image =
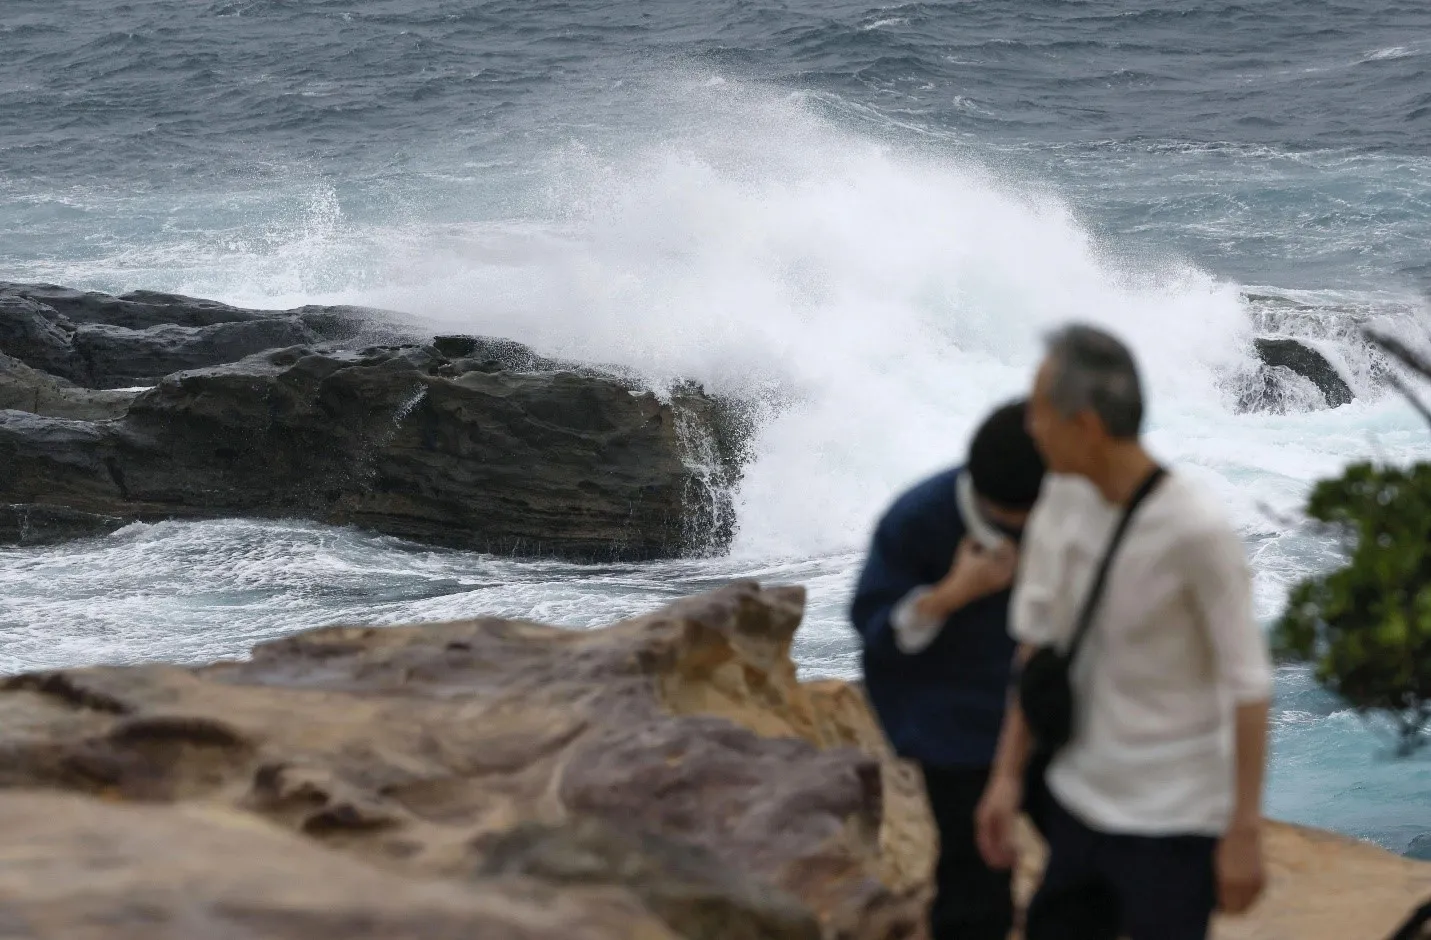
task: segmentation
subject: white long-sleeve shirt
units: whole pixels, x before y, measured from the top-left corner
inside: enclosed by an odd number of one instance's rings
[[[1070,673],[1075,697],[1074,736],[1050,766],[1049,788],[1069,812],[1100,831],[1141,835],[1190,834],[1220,835],[1228,824],[1234,797],[1233,711],[1238,704],[1268,699],[1272,680],[1266,641],[1253,616],[1249,571],[1242,543],[1214,498],[1182,475],[1170,472],[1136,511],[1111,567],[1100,604]],[[1020,643],[1065,645],[1122,508],[1108,504],[1084,478],[1049,474],[1025,532],[1010,628]]]

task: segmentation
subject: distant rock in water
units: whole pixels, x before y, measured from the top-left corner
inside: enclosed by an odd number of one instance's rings
[[[1239,410],[1281,413],[1310,410],[1321,407],[1338,407],[1351,402],[1354,397],[1350,387],[1326,357],[1311,346],[1297,339],[1259,337],[1254,340],[1255,351],[1262,364],[1253,374],[1243,377],[1238,398]]]
[[[0,540],[34,542],[105,530],[128,521],[185,518],[295,516],[359,526],[402,537],[478,550],[590,560],[646,559],[720,550],[734,535],[731,490],[740,477],[750,428],[739,407],[686,383],[664,399],[612,370],[548,359],[511,340],[445,336],[434,341],[363,345],[375,337],[406,339],[401,330],[358,308],[303,308],[286,312],[252,311],[170,295],[143,293],[118,298],[48,287],[0,284],[0,410],[0,521]]]
[[[1423,834],[1414,838],[1409,845],[1405,853],[1408,857],[1431,862],[1431,834]]]
[[[1308,345],[1296,339],[1259,337],[1254,342],[1258,355],[1267,366],[1275,368],[1281,367],[1286,368],[1310,380],[1324,395],[1329,407],[1338,407],[1351,402],[1354,398],[1350,387],[1324,355]]]

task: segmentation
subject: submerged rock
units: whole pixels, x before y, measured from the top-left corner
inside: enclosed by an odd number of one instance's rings
[[[0,504],[0,544],[34,545],[51,543],[86,537],[103,535],[126,525],[126,520],[115,517],[83,512],[46,504]]]
[[[118,298],[57,288],[0,284],[0,410],[0,451],[9,473],[0,478],[0,505],[26,526],[0,525],[0,540],[23,530],[28,541],[73,534],[73,525],[45,526],[61,512],[122,522],[229,516],[298,516],[463,548],[591,560],[645,559],[720,550],[734,534],[731,493],[745,459],[737,409],[685,384],[665,400],[611,370],[546,359],[514,341],[443,335],[430,344],[352,345],[385,329],[356,308],[303,308],[285,312],[253,311],[171,295],[143,293]]]

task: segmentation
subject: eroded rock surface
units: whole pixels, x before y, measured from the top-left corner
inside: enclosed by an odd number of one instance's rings
[[[74,669],[16,676],[0,684],[0,933],[37,940],[229,940],[480,937],[519,940],[902,940],[922,937],[936,841],[914,769],[892,758],[857,687],[839,681],[798,682],[788,651],[803,608],[802,591],[743,583],[604,629],[574,632],[530,623],[485,619],[407,627],[331,627],[258,646],[251,660],[193,669],[157,666]],[[1385,938],[1431,895],[1431,865],[1300,827],[1268,824],[1270,891],[1252,915],[1218,923],[1216,940],[1336,940]],[[1039,845],[1027,834],[1019,889],[1027,897],[1042,859]]]
[[[479,882],[427,879],[379,869],[266,824],[245,813],[208,806],[123,806],[69,795],[18,791],[0,794],[0,936],[22,940],[402,940],[615,940],[675,940],[679,938],[629,894],[598,887],[575,887],[522,878],[487,879]]]
[[[334,627],[259,646],[251,660],[192,670],[161,666],[81,669],[17,676],[0,690],[0,774],[0,804],[32,789],[66,792],[88,803],[148,804],[151,817],[200,808],[263,831],[282,830],[313,847],[423,882],[473,881],[494,892],[493,880],[514,879],[617,896],[679,936],[693,938],[894,938],[915,936],[932,854],[927,836],[911,858],[889,859],[900,827],[928,830],[921,804],[902,789],[886,753],[859,747],[870,729],[851,690],[797,683],[787,652],[803,608],[803,592],[745,584],[682,602],[648,617],[585,633],[497,619],[393,628]],[[256,847],[247,859],[209,860],[206,873],[173,896],[227,892],[226,879],[267,856]],[[61,867],[98,865],[79,836],[56,838],[53,820],[44,841],[72,847]],[[247,902],[263,912],[260,894],[309,877],[285,865],[285,876]],[[155,846],[183,837],[183,822],[166,822]],[[10,872],[10,899],[29,897],[24,874]],[[180,913],[161,899],[154,915],[162,921]],[[530,936],[566,937],[556,928]],[[108,825],[92,814],[84,825]]]

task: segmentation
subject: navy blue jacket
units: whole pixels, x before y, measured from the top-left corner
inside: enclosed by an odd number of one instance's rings
[[[953,767],[985,767],[991,765],[1003,716],[1015,645],[1008,632],[1009,591],[984,598],[952,614],[934,641],[920,653],[904,654],[896,647],[890,616],[893,608],[913,587],[937,583],[948,571],[966,528],[958,510],[955,482],[960,468],[940,473],[914,487],[899,498],[879,522],[852,604],[852,620],[863,641],[863,667],[867,694],[890,741],[901,756],[931,765]]]

